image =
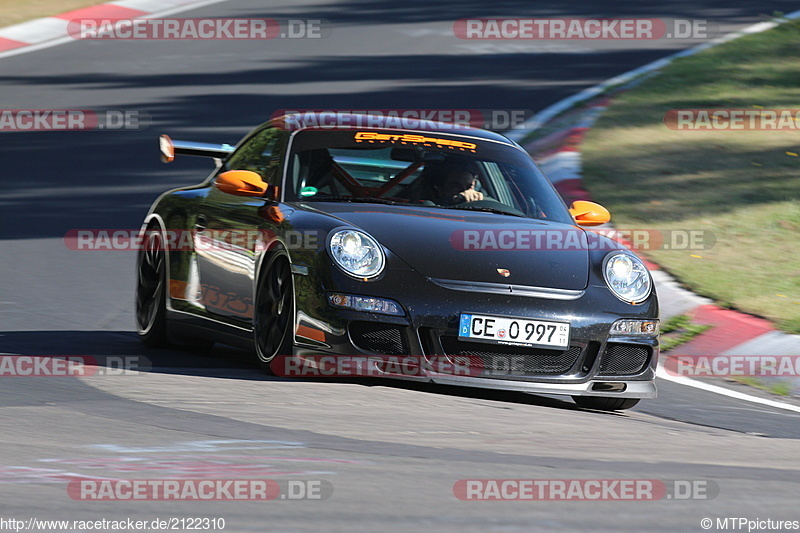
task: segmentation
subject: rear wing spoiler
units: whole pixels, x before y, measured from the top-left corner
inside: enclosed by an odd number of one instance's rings
[[[161,161],[165,163],[171,163],[177,154],[204,157],[208,157],[221,160],[228,156],[234,150],[234,146],[227,144],[214,144],[185,141],[173,141],[167,134],[162,134],[159,139],[159,145],[161,156]]]

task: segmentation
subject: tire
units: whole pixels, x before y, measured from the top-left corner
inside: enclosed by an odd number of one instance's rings
[[[293,342],[294,312],[294,297],[292,276],[289,259],[285,251],[281,250],[272,253],[259,279],[255,298],[254,321],[254,337],[257,362],[264,373],[273,374],[269,364],[279,355],[290,355]]]
[[[137,330],[140,340],[148,347],[163,347],[168,345],[166,313],[166,261],[163,236],[158,228],[157,224],[151,224],[145,232],[142,249],[137,253],[137,283],[135,303],[135,314]]]
[[[577,405],[583,408],[605,411],[613,411],[630,409],[639,403],[640,399],[603,397],[581,396],[572,396],[573,399]]]

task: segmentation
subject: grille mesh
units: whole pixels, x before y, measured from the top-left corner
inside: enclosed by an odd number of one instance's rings
[[[580,356],[582,350],[580,346],[572,346],[565,350],[555,350],[463,341],[454,336],[440,336],[441,343],[446,355],[459,357],[458,364],[466,364],[471,367],[481,368],[484,375],[512,376],[543,375],[557,375],[566,373],[571,369]]]
[[[406,337],[401,326],[376,322],[352,321],[349,325],[350,336],[353,344],[363,351],[371,353],[393,355],[407,355],[409,350]]]
[[[631,375],[640,373],[648,363],[650,358],[651,350],[648,346],[614,343],[609,343],[602,357],[600,366],[599,373],[603,375]]]

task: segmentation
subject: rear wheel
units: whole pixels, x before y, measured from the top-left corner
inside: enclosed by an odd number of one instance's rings
[[[580,396],[572,396],[575,403],[581,407],[589,409],[608,411],[625,410],[633,407],[639,403],[640,399],[602,397]]]
[[[280,250],[272,254],[259,280],[254,316],[254,337],[256,349],[257,361],[264,372],[272,374],[270,364],[275,357],[281,355],[290,355],[293,340],[294,312],[293,284],[289,258],[285,251]]]
[[[149,347],[158,347],[167,345],[166,306],[166,263],[164,249],[164,239],[156,225],[150,225],[146,231],[142,243],[142,247],[137,254],[137,273],[136,306],[135,311],[137,326],[137,331],[143,343]]]

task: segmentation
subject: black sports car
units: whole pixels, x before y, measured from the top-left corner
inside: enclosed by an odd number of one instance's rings
[[[288,115],[258,126],[235,146],[161,140],[162,160],[171,161],[177,153],[215,158],[218,167],[201,184],[169,191],[155,201],[143,223],[137,266],[136,318],[139,335],[148,346],[180,341],[233,344],[253,350],[263,369],[289,376],[299,367],[340,375],[354,372],[328,363],[357,358],[368,363],[371,374],[440,383],[572,396],[580,406],[606,410],[625,409],[656,395],[654,380],[658,354],[659,308],[648,270],[634,254],[603,235],[581,228],[608,222],[609,213],[596,203],[576,202],[569,209],[522,147],[498,133],[440,123],[419,130],[400,129],[377,117],[345,116],[350,126],[322,127]]]

